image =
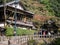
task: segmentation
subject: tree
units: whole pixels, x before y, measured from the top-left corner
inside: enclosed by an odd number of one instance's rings
[[[60,17],[60,0],[38,0],[39,2],[45,5],[46,5],[46,9],[55,16]]]
[[[43,29],[45,29],[50,32],[52,31],[56,34],[57,34],[58,28],[58,26],[56,26],[55,22],[51,19],[49,20],[44,24],[40,27]]]

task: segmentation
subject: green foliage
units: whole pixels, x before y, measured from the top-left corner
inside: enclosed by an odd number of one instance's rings
[[[50,0],[49,3],[50,1],[50,6],[54,12],[55,16],[56,16],[60,17],[60,3],[58,3],[58,0]]]
[[[47,10],[54,15],[58,17],[60,17],[60,0],[38,0],[39,2],[45,5],[46,5]]]
[[[46,4],[50,1],[48,0],[38,0],[39,2],[43,4]]]
[[[34,34],[35,31],[34,30],[30,30],[18,28],[16,31],[17,33],[17,35],[27,35]]]
[[[17,28],[16,32],[18,32],[15,34],[20,35],[27,35],[34,34],[35,31],[33,30],[29,30],[25,29]],[[7,27],[6,30],[7,28],[6,33],[6,35],[9,36],[13,36],[14,32],[14,28]]]
[[[45,45],[44,42],[40,42],[36,40],[34,40],[32,39],[28,41],[27,44],[30,45]]]
[[[36,0],[21,0],[21,1],[26,9],[27,10],[33,12],[34,14],[41,15],[50,15],[46,8],[45,9],[45,5],[41,4]]]
[[[60,38],[58,38],[53,41],[55,42],[51,44],[53,45],[60,45]]]
[[[14,29],[9,27],[7,27],[6,30],[6,35],[11,36],[13,35]]]
[[[0,4],[4,4],[4,2],[5,0],[0,0]],[[6,0],[6,3],[7,2],[14,1],[12,0]]]
[[[37,45],[37,42],[34,40],[30,40],[26,43],[29,45]]]

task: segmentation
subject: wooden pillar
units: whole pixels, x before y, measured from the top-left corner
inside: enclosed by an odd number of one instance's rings
[[[24,22],[28,21],[27,20],[26,16],[25,18],[24,16]]]
[[[12,13],[11,11],[8,17],[11,21],[9,24],[9,27],[11,25],[14,19],[13,11]],[[11,16],[12,14],[12,18]],[[7,24],[7,26],[8,26],[8,25]]]
[[[4,27],[6,26],[6,5],[5,7],[6,3],[6,0],[4,0],[4,14],[5,18]]]

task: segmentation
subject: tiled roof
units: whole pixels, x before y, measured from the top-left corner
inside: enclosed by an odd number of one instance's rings
[[[6,3],[5,7],[6,6],[14,3],[15,3],[15,1],[11,1],[13,2]],[[1,7],[5,6],[3,4],[1,5],[0,6]],[[19,0],[16,1],[19,2]]]

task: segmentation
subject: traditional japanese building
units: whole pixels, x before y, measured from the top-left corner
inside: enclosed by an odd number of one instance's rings
[[[15,16],[14,12],[15,14],[15,8],[16,10],[16,20],[17,18],[16,23],[17,27],[26,27],[33,28],[33,22],[32,24],[33,15],[35,15],[31,12],[27,11],[23,5],[20,1],[17,1],[15,4],[15,1],[11,1],[13,2],[6,3],[5,7],[6,9],[6,20],[5,19],[4,9],[4,5],[2,3],[0,6],[0,24],[4,23],[5,21],[8,22],[6,23],[11,25],[14,26],[15,25],[15,21],[14,14]],[[16,8],[15,7],[16,5]]]

